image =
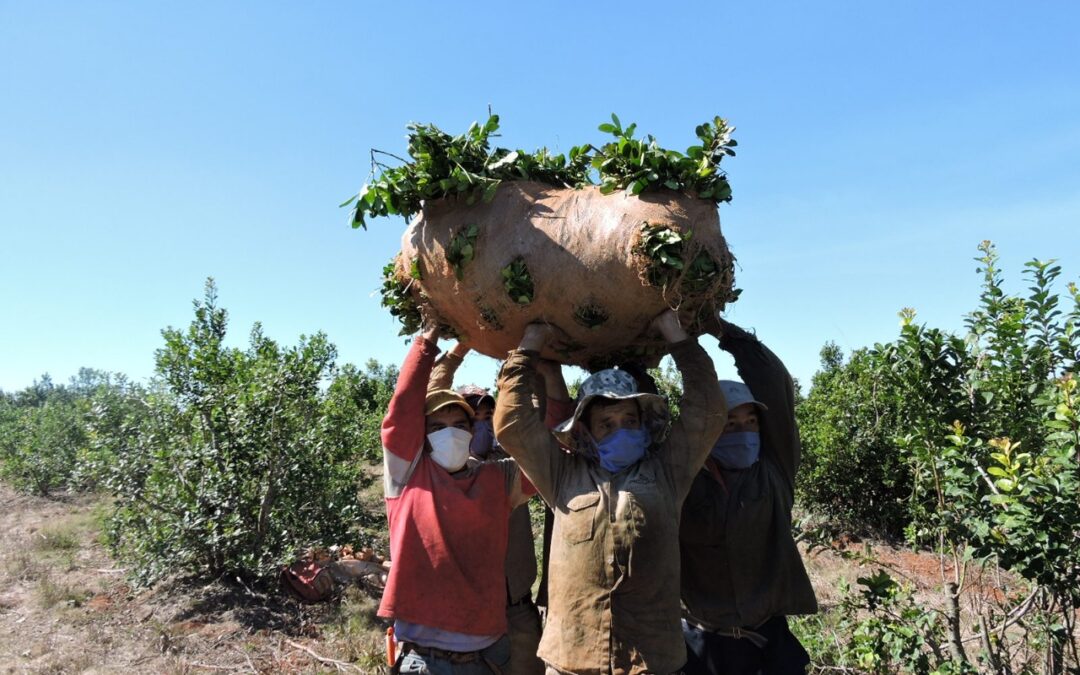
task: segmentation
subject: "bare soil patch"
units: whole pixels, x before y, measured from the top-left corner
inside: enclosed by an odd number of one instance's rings
[[[1003,570],[971,563],[961,566],[958,575],[952,558],[938,555],[930,551],[917,551],[883,542],[844,537],[833,542],[830,548],[809,550],[800,544],[806,567],[821,606],[828,607],[839,602],[838,585],[841,579],[856,588],[858,578],[870,576],[880,569],[889,573],[900,583],[912,587],[916,598],[930,606],[943,608],[945,604],[946,583],[959,581],[962,613],[981,607],[987,603],[1001,603],[1021,588],[1018,580]]]
[[[376,602],[358,589],[351,589],[334,603],[303,605],[276,590],[251,589],[233,580],[195,583],[176,578],[146,590],[133,589],[125,580],[126,571],[111,558],[101,540],[101,520],[109,505],[101,497],[81,496],[46,499],[19,494],[0,483],[0,673],[195,673],[228,672],[265,673],[381,672],[383,627],[375,616]]]
[[[46,499],[19,494],[0,483],[0,673],[327,673],[340,672],[385,673],[382,622],[374,616],[378,602],[356,586],[329,604],[303,605],[277,589],[254,589],[230,579],[211,582],[173,579],[149,589],[134,589],[125,579],[126,570],[110,557],[102,541],[101,522],[109,507],[105,498],[82,495]],[[897,578],[913,585],[921,602],[942,607],[944,579],[952,579],[950,562],[928,552],[917,552],[876,542],[846,540],[834,542],[832,549],[804,550],[804,559],[823,611],[839,603],[838,581],[842,578],[854,587],[858,577],[869,576],[881,565]],[[1010,588],[1009,579],[994,571],[993,578],[978,578],[973,567],[965,578],[965,609],[987,601],[999,601]]]

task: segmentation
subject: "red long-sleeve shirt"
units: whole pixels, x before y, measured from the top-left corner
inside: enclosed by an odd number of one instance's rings
[[[391,568],[378,615],[468,635],[492,635],[506,633],[505,593],[501,574],[492,575],[492,564],[502,564],[507,549],[507,523],[511,510],[527,500],[517,466],[511,459],[480,464],[452,476],[425,453],[425,423],[424,406],[427,384],[438,348],[426,339],[416,338],[404,362],[381,430],[384,453],[384,486],[390,533]]]

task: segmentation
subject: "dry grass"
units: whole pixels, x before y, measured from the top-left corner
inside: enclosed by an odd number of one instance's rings
[[[356,588],[344,594],[339,602],[303,606],[273,589],[257,590],[223,581],[194,583],[177,579],[137,593],[125,583],[123,567],[109,556],[103,544],[102,523],[109,502],[89,496],[52,500],[21,495],[0,483],[0,673],[148,672],[181,674],[210,672],[307,673],[349,672],[384,673],[383,632],[375,601]],[[380,485],[376,475],[365,488],[365,499],[382,503]],[[384,521],[366,528],[376,538],[385,527]]]
[[[326,625],[327,645],[333,648],[336,658],[354,663],[369,672],[373,672],[385,663],[384,629],[376,615],[378,603],[358,587],[352,587],[345,592],[335,614]]]
[[[7,552],[3,554],[4,583],[34,581],[39,579],[46,569],[29,547],[16,544],[15,546],[7,547]]]
[[[52,571],[46,571],[38,580],[35,589],[35,595],[40,608],[49,609],[61,605],[68,607],[79,607],[93,594],[86,590],[68,582],[56,580]]]
[[[80,544],[80,538],[70,522],[64,522],[41,530],[34,535],[33,542],[34,548],[40,552],[66,552],[76,550]]]

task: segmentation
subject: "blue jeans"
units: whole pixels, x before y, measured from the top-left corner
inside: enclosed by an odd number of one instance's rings
[[[484,658],[468,663],[456,663],[440,658],[426,655],[411,651],[403,658],[399,672],[403,674],[409,673],[437,675],[491,675],[494,671],[488,666],[488,662],[496,666],[506,673],[510,658],[510,639],[505,635],[479,653]]]

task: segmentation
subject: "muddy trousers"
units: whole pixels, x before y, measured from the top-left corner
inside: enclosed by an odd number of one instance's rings
[[[684,619],[682,626],[687,648],[688,659],[683,671],[688,675],[802,675],[810,661],[809,656],[798,640],[791,632],[785,616],[777,616],[752,629],[740,629],[741,638],[709,631],[687,624]]]
[[[544,664],[537,656],[541,632],[540,612],[527,594],[522,600],[506,606],[509,639],[511,644],[510,662],[504,670],[504,675],[544,675]]]
[[[544,675],[574,675],[566,671],[563,671],[547,664]],[[679,671],[670,675],[684,675],[684,671]]]

